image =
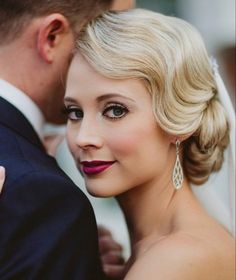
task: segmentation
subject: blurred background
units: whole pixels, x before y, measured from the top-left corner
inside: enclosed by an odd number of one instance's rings
[[[201,33],[205,41],[210,56],[212,55],[218,59],[219,69],[224,79],[227,88],[230,94],[235,107],[235,86],[236,82],[235,63],[236,59],[235,52],[235,0],[136,0],[136,6],[153,10],[169,15],[177,16],[186,20],[193,24]],[[128,258],[130,252],[129,245],[129,239],[125,223],[124,218],[115,200],[111,198],[107,199],[93,198],[86,192],[83,180],[76,168],[70,155],[65,141],[64,140],[57,150],[56,157],[59,164],[72,179],[87,195],[94,207],[97,223],[104,225],[111,230],[115,238],[123,245],[125,258]],[[52,132],[52,127],[48,126],[45,132]],[[65,129],[61,128],[62,132]]]

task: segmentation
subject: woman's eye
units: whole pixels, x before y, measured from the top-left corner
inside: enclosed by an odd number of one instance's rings
[[[122,105],[111,105],[106,108],[105,109],[103,113],[104,116],[111,119],[117,119],[121,118],[127,114],[128,110],[127,108]]]
[[[83,111],[81,109],[72,107],[66,107],[64,111],[64,112],[67,116],[68,119],[73,121],[77,121],[82,119],[84,114],[83,115]]]

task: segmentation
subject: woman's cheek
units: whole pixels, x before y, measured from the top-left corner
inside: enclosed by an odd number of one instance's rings
[[[130,154],[134,149],[134,151],[137,150],[136,146],[140,145],[139,139],[138,137],[137,139],[138,135],[134,135],[134,133],[128,132],[120,134],[121,133],[115,133],[109,136],[109,138],[108,142],[109,148],[113,153],[117,154],[117,156],[121,155],[125,155]]]
[[[76,137],[75,132],[74,134],[71,130],[67,130],[66,137],[67,144],[70,152],[71,152],[72,156],[74,157],[76,150],[77,146],[76,145]]]

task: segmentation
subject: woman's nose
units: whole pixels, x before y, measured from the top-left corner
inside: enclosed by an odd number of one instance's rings
[[[99,132],[99,127],[94,124],[90,124],[92,123],[85,121],[84,123],[82,120],[82,122],[76,136],[76,144],[82,149],[87,149],[92,147],[95,148],[101,148],[103,144],[103,139]]]

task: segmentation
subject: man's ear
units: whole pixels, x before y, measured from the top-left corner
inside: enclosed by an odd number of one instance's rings
[[[68,21],[63,15],[55,13],[45,17],[43,19],[39,28],[37,39],[37,47],[39,54],[43,59],[45,62],[50,63],[53,61],[56,53],[57,48],[63,40],[65,36],[68,32],[70,29],[69,23]]]

